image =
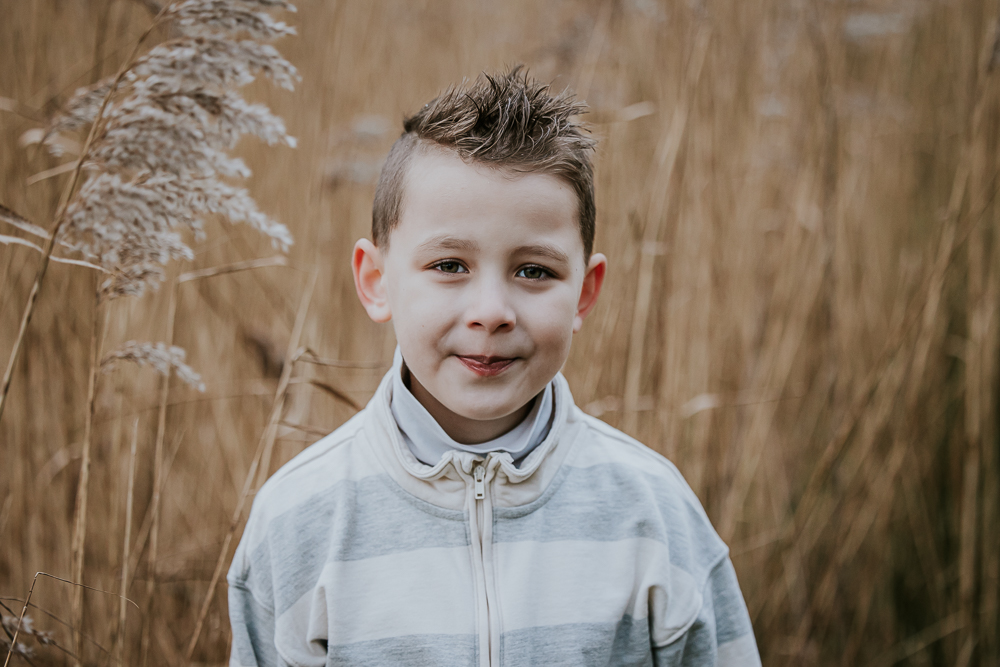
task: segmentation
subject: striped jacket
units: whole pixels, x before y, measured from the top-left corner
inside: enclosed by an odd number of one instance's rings
[[[417,461],[403,443],[390,411],[391,382],[388,374],[366,408],[336,431],[303,451],[270,479],[257,496],[228,576],[233,641],[230,665],[473,667],[551,665],[588,666],[757,666],[760,662],[748,615],[726,547],[712,527],[695,495],[671,463],[631,438],[578,410],[563,376],[557,376],[553,422],[547,438],[516,468],[507,453],[491,453],[484,459],[466,452],[450,452],[433,468]]]

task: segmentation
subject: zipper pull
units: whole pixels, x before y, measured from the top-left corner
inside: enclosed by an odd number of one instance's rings
[[[485,498],[485,470],[484,466],[480,464],[475,466],[474,470],[475,490],[475,499],[479,500]]]

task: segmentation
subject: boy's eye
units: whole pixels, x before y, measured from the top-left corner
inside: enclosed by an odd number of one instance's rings
[[[463,265],[456,261],[443,261],[434,265],[435,268],[445,273],[451,273],[453,274],[465,272],[467,271]]]
[[[516,275],[518,277],[522,277],[531,280],[540,280],[551,276],[550,272],[540,266],[530,265],[519,269]]]

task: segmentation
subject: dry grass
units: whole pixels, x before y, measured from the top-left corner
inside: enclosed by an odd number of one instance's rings
[[[261,477],[349,417],[374,389],[394,346],[390,328],[368,322],[353,293],[348,258],[352,241],[367,233],[374,176],[402,118],[453,80],[508,63],[525,62],[536,75],[585,92],[599,138],[597,247],[611,258],[606,293],[576,342],[566,371],[579,404],[672,458],[689,480],[732,550],[766,664],[881,665],[992,665],[1000,661],[1000,456],[998,452],[1000,253],[996,197],[1000,130],[995,54],[997,3],[992,0],[798,3],[787,0],[564,0],[500,3],[451,0],[330,3],[310,0],[292,18],[301,36],[279,44],[304,77],[293,95],[255,86],[249,95],[268,103],[300,141],[297,150],[245,145],[255,199],[297,239],[285,267],[265,260],[274,251],[251,232],[219,223],[157,293],[108,305],[107,350],[129,340],[160,340],[183,347],[208,386],[205,395],[133,368],[96,378],[84,584],[105,590],[127,589],[145,613],[127,618],[125,664],[181,664],[199,626],[192,661],[218,665],[226,660],[228,632],[223,590],[208,595],[235,511]],[[49,267],[0,427],[0,596],[23,598],[35,572],[71,573],[74,505],[86,428],[95,285],[88,269],[60,263]],[[68,178],[60,161],[17,143],[77,87],[115,72],[149,21],[153,2],[27,0],[0,9],[0,202],[34,222],[51,221]],[[40,255],[22,244],[0,246],[0,351],[8,354]],[[109,663],[121,602],[116,596],[86,594],[83,653],[88,664]],[[37,583],[29,615],[64,647],[73,646],[62,620],[70,617],[71,587],[45,578]],[[129,483],[131,433],[139,419],[134,481]],[[54,648],[36,647],[43,665],[67,659]],[[311,280],[317,282],[306,317],[300,304]],[[22,229],[6,226],[1,234],[31,239]]]

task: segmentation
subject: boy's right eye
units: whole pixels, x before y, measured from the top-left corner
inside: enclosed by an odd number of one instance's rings
[[[449,260],[435,263],[434,268],[446,273],[456,274],[459,273],[467,272],[467,270],[460,262]]]

